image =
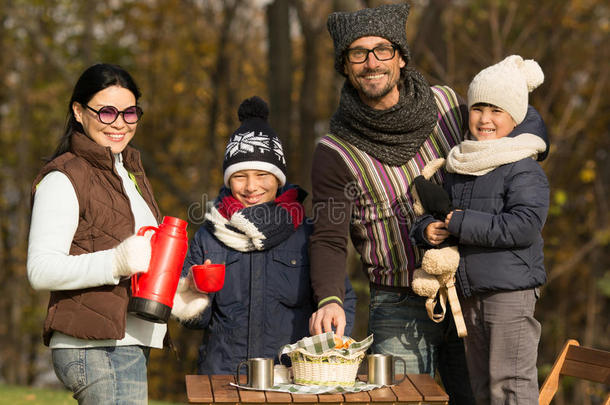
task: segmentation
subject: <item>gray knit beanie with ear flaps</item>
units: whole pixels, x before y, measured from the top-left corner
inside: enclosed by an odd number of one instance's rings
[[[545,81],[543,71],[537,62],[533,60],[524,60],[520,55],[510,55],[500,62],[481,71],[473,78],[468,90],[468,110],[476,103],[485,103],[494,105],[509,113],[518,125],[525,119],[528,107],[528,94]]]
[[[330,14],[327,20],[327,28],[333,40],[335,53],[335,69],[341,74],[345,76],[344,67],[344,54],[352,42],[362,37],[371,36],[383,37],[396,45],[405,63],[409,65],[410,57],[406,35],[406,24],[409,11],[409,4],[387,4],[374,8],[364,9],[354,12],[335,12]]]

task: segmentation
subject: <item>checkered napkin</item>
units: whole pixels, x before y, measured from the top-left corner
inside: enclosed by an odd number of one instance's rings
[[[304,338],[293,344],[283,346],[277,355],[281,359],[282,354],[287,354],[296,350],[302,350],[312,355],[326,355],[331,351],[335,354],[339,354],[348,358],[353,357],[366,350],[373,342],[373,334],[359,342],[352,343],[349,348],[339,349],[335,349],[334,332],[328,332],[326,333]],[[345,393],[365,391],[381,387],[380,385],[375,385],[360,381],[356,381],[354,385],[347,386],[305,385],[294,384],[288,383],[275,385],[265,391],[287,392],[294,394],[304,394]],[[253,388],[231,383],[231,385],[244,389],[254,390]]]
[[[355,342],[350,345],[349,348],[335,349],[334,332],[328,332],[322,334],[306,337],[293,344],[283,346],[278,353],[278,358],[285,354],[301,349],[312,355],[321,355],[326,354],[331,350],[346,357],[351,357],[356,354],[366,351],[373,342],[373,336],[372,334],[360,342]]]

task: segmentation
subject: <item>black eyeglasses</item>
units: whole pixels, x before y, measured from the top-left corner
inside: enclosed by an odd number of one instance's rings
[[[138,106],[133,106],[129,107],[122,111],[120,111],[113,106],[104,106],[97,110],[94,109],[88,105],[84,105],[89,109],[97,114],[100,121],[105,124],[113,124],[121,113],[124,121],[129,124],[133,124],[137,123],[143,114],[143,110]]]
[[[372,49],[360,48],[349,48],[346,52],[348,61],[352,63],[358,64],[363,63],[368,59],[369,53],[373,53],[379,61],[384,61],[392,59],[394,57],[396,49],[395,45],[381,45],[377,46]]]

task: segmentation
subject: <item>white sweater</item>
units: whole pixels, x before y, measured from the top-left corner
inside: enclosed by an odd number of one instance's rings
[[[46,175],[37,186],[33,206],[28,246],[27,267],[28,279],[35,290],[68,290],[81,289],[103,285],[117,285],[120,279],[113,277],[113,263],[114,249],[72,256],[68,253],[79,222],[79,205],[75,190],[67,176],[61,172],[55,171]],[[127,314],[125,338],[118,340],[85,340],[72,337],[58,332],[54,332],[50,344],[51,349],[135,345],[162,348],[167,325],[150,322]],[[120,155],[115,155],[115,167],[122,180],[135,220],[135,231],[143,226],[158,226],[155,217],[129,177]]]

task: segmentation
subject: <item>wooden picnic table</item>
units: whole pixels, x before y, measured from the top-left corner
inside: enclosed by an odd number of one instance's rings
[[[234,375],[186,375],[186,382],[187,396],[190,403],[206,403],[212,405],[251,404],[288,404],[295,405],[315,404],[334,405],[338,404],[363,405],[368,404],[375,405],[432,404],[448,404],[449,397],[429,374],[408,374],[406,378],[398,385],[355,393],[335,394],[295,394],[267,391],[259,391],[239,389],[228,384],[236,381]],[[362,376],[360,380],[366,380],[366,376]],[[242,384],[246,381],[242,374],[243,379]],[[397,376],[398,380],[403,376]]]

